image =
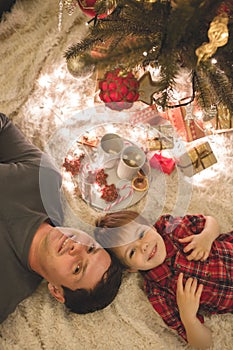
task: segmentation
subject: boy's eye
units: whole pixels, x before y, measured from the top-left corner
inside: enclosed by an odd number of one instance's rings
[[[132,258],[135,252],[135,249],[132,249],[129,254],[129,258]]]
[[[74,274],[78,274],[79,273],[81,268],[80,269],[80,265],[77,265],[74,271]]]
[[[144,231],[139,234],[139,239],[142,239],[144,237],[145,233]]]

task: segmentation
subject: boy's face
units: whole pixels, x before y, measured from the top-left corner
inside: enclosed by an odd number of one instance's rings
[[[163,240],[161,236],[154,227],[152,227],[134,222],[127,225],[127,230],[124,235],[130,238],[128,243],[112,249],[117,256],[125,265],[129,267],[130,271],[143,270],[148,270],[158,266],[164,262],[166,255],[166,248]]]

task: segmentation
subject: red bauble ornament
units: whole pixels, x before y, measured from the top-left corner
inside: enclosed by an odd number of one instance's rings
[[[110,14],[112,13],[116,6],[115,1],[109,1],[109,4],[107,12],[108,13],[98,14],[94,11],[95,3],[99,0],[77,0],[78,3],[82,12],[88,16],[94,18],[97,14],[97,18],[101,19],[106,17]]]
[[[125,73],[118,68],[113,71],[110,71],[105,74],[104,79],[99,82],[99,86],[100,92],[99,96],[102,101],[105,102],[108,107],[112,109],[119,110],[126,109],[130,108],[133,104],[133,102],[137,101],[139,97],[138,88],[139,90],[139,83],[134,76],[132,72]]]

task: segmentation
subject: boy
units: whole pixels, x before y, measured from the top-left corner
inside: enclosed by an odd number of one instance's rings
[[[144,288],[149,300],[154,308],[161,316],[167,325],[174,329],[184,339],[191,345],[200,349],[205,349],[211,346],[212,342],[211,331],[204,325],[204,321],[200,311],[205,311],[211,314],[233,312],[233,231],[227,234],[221,234],[217,221],[212,216],[194,215],[188,215],[175,218],[170,215],[163,215],[152,227],[147,224],[145,219],[135,212],[125,210],[108,214],[96,222],[95,237],[102,245],[113,252],[120,260],[123,266],[129,271],[133,272],[138,270],[144,275]]]

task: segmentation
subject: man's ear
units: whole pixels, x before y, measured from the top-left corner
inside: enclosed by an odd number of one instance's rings
[[[61,287],[57,287],[53,285],[49,282],[48,284],[48,288],[51,295],[58,301],[62,303],[66,302],[65,301],[63,288]]]

